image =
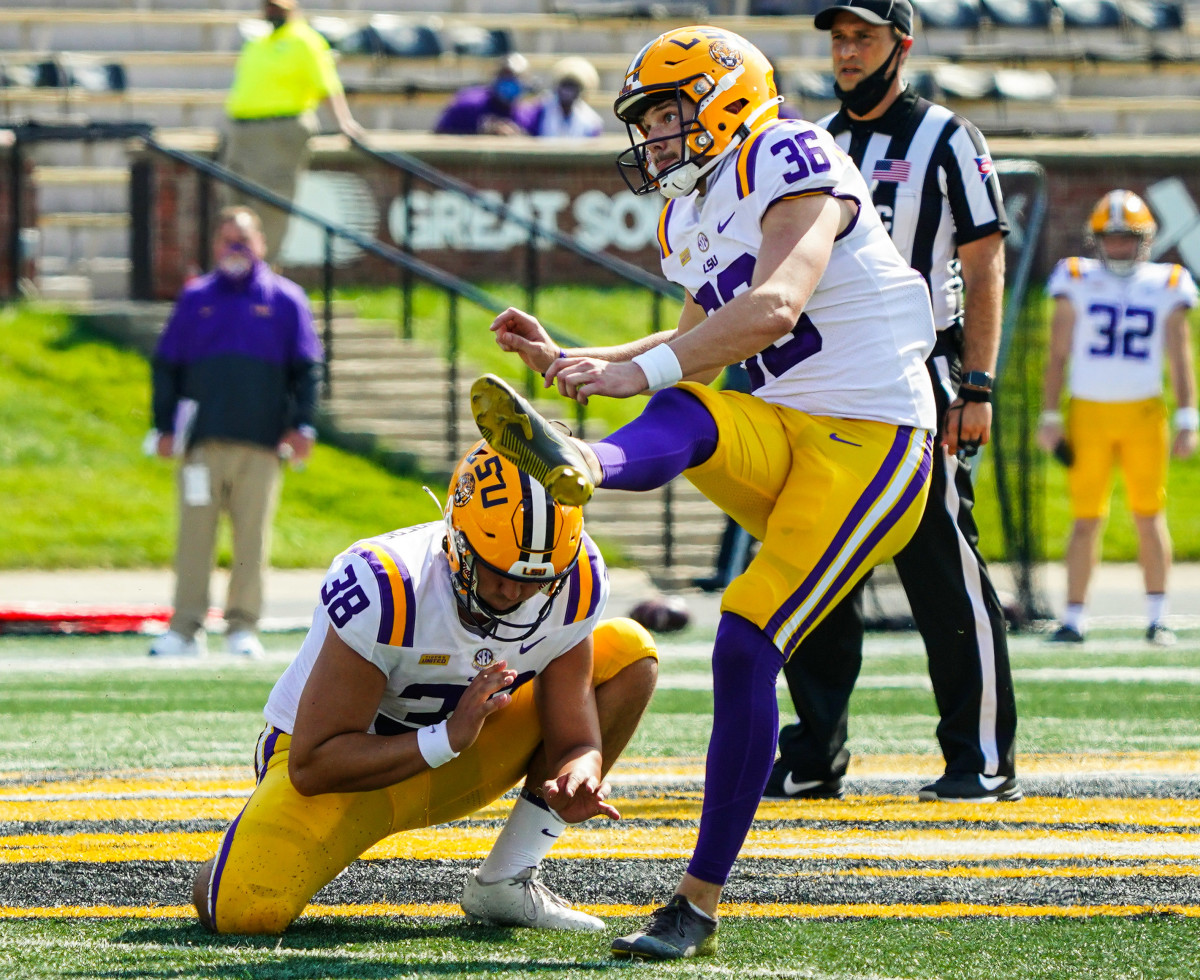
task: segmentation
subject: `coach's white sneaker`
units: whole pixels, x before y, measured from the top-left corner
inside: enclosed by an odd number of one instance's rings
[[[226,638],[227,650],[232,654],[253,659],[261,659],[264,654],[263,646],[254,632],[247,630],[242,630],[229,633]]]
[[[460,903],[469,921],[492,925],[525,927],[545,929],[596,932],[606,929],[601,919],[571,908],[565,900],[553,892],[540,881],[537,868],[529,867],[513,877],[486,884],[479,881],[475,869],[470,872],[463,889]]]
[[[169,631],[153,640],[149,650],[149,656],[168,658],[197,658],[205,656],[207,652],[205,633],[201,633],[194,637],[189,638],[175,631]]]

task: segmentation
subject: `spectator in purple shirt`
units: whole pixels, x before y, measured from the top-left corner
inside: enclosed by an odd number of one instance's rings
[[[307,297],[298,285],[274,273],[264,260],[266,249],[260,220],[254,210],[238,206],[224,209],[219,215],[213,250],[215,271],[188,283],[179,298],[154,351],[152,408],[159,457],[179,456],[179,530],[175,563],[176,591],[169,631],[151,644],[151,656],[202,656],[205,652],[203,626],[209,606],[209,588],[219,516],[226,511],[231,522],[233,559],[225,611],[227,646],[232,653],[254,657],[263,653],[257,634],[263,594],[263,563],[269,551],[270,529],[279,492],[281,456],[300,462],[309,457],[316,435],[314,424],[324,353],[315,331]]]
[[[434,131],[440,134],[533,135],[538,106],[519,103],[518,99],[524,90],[524,78],[528,69],[528,60],[518,53],[511,53],[500,61],[496,75],[489,84],[465,88],[458,92],[437,121]]]

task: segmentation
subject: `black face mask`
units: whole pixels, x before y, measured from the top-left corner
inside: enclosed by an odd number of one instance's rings
[[[287,23],[287,14],[273,12],[264,18],[272,25],[272,30],[277,30]]]
[[[852,90],[844,90],[835,83],[835,94],[844,107],[851,113],[861,117],[872,111],[883,99],[895,76],[895,71],[889,76],[887,72],[900,51],[903,42],[899,39],[888,58],[878,69],[862,79]]]

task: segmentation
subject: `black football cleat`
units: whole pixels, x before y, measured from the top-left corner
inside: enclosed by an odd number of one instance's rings
[[[814,779],[798,779],[793,771],[787,770],[777,763],[770,776],[763,794],[764,799],[820,800],[843,799],[845,793],[841,777],[826,780]]]
[[[490,373],[477,378],[471,388],[471,407],[480,433],[494,450],[544,486],[549,495],[560,504],[580,507],[590,499],[594,491],[594,483],[585,459],[569,437],[560,432],[545,419],[520,395],[501,379]]]
[[[1047,642],[1055,643],[1078,644],[1082,644],[1085,638],[1081,632],[1071,626],[1065,625],[1060,625],[1056,631],[1047,638]]]
[[[1166,626],[1160,623],[1153,623],[1146,628],[1145,639],[1151,644],[1164,647],[1174,646],[1177,642],[1177,638],[1174,632]]]
[[[667,905],[652,912],[646,925],[634,933],[614,940],[610,949],[615,957],[642,960],[667,960],[716,954],[718,921],[700,913],[683,895],[675,895]]]
[[[929,801],[976,803],[1015,802],[1023,799],[1023,793],[1015,777],[995,776],[990,777],[975,773],[946,773],[933,783],[921,787],[918,793],[918,801]]]

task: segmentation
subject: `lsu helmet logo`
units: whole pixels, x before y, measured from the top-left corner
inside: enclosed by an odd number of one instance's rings
[[[454,506],[459,507],[465,506],[470,502],[474,495],[475,487],[475,480],[472,473],[467,472],[462,474],[455,487],[453,498]]]
[[[715,40],[709,46],[709,54],[713,61],[719,64],[727,70],[732,70],[742,63],[743,57],[740,51],[732,47],[725,40]]]

